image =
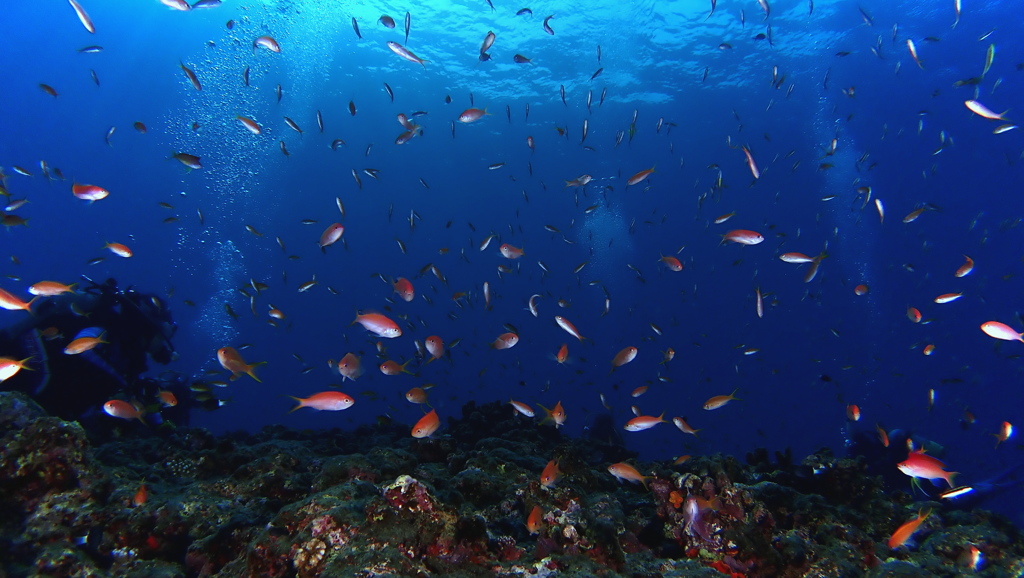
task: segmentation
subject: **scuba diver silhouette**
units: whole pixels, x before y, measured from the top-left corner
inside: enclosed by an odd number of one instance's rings
[[[997,496],[1008,490],[1024,484],[1024,462],[1012,466],[987,480],[971,484],[952,488],[940,493],[939,497],[943,502],[958,508],[971,509],[978,507],[984,502]]]
[[[75,420],[97,410],[116,395],[143,403],[154,402],[165,384],[140,377],[148,370],[148,360],[164,365],[177,358],[171,340],[177,330],[169,311],[157,296],[136,292],[130,287],[121,291],[112,278],[99,285],[83,275],[85,287],[76,292],[40,299],[24,319],[0,330],[0,355],[17,360],[28,359],[23,369],[2,383],[1,389],[23,391],[50,413],[63,419]],[[98,346],[77,354],[65,352],[67,345],[80,337],[98,337]],[[179,397],[187,399],[188,390],[183,380],[172,380],[182,392]]]

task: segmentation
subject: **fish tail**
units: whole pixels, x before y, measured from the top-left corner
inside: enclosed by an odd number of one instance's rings
[[[945,478],[950,487],[951,488],[955,487],[953,480],[955,476],[959,475],[959,472],[947,472]],[[930,513],[930,509],[929,511],[928,513]]]
[[[544,423],[548,421],[553,421],[552,411],[542,405],[538,403],[537,405],[544,411],[546,415],[542,419],[540,423]]]
[[[246,373],[248,375],[261,384],[262,382],[257,376],[255,372],[255,368],[266,364],[266,361],[257,362],[252,364],[248,366]]]
[[[304,407],[304,403],[302,399],[294,396],[288,395],[284,396],[292,399],[299,403],[287,412],[289,414],[303,407]]]
[[[740,400],[740,398],[736,398],[734,394],[738,392],[738,388],[736,388],[730,395],[730,397],[734,400]]]

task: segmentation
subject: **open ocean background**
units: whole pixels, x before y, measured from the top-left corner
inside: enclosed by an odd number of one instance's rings
[[[403,398],[409,388],[431,382],[430,401],[445,422],[468,402],[519,401],[565,406],[569,436],[592,430],[605,396],[618,433],[645,459],[792,448],[798,458],[824,445],[838,452],[857,431],[905,429],[946,447],[942,459],[969,484],[1024,461],[1017,437],[993,448],[1001,422],[1021,423],[1023,343],[997,342],[978,329],[993,319],[1021,330],[1024,130],[992,134],[998,124],[968,112],[963,101],[975,98],[1016,121],[1024,114],[1024,14],[1016,1],[966,2],[956,28],[953,2],[832,2],[774,1],[767,20],[757,2],[721,1],[709,19],[709,2],[537,2],[522,5],[480,0],[391,3],[234,1],[212,9],[177,12],[153,1],[85,3],[97,31],[89,35],[66,1],[5,4],[4,90],[0,93],[0,164],[30,226],[3,230],[1,287],[18,294],[40,279],[74,283],[82,274],[164,296],[179,326],[173,370],[198,379],[217,368],[216,349],[252,344],[240,352],[248,362],[263,361],[260,384],[245,376],[217,394],[232,401],[215,412],[195,412],[191,423],[218,432],[280,424],[297,428],[352,428],[385,415],[411,426],[424,411]],[[399,321],[405,335],[386,342],[388,358],[403,363],[428,334],[459,342],[446,359],[417,366],[418,376],[380,374],[374,336],[351,322],[357,309],[382,312]],[[357,400],[343,413],[297,411],[284,395],[305,396],[336,385]],[[687,436],[668,423],[637,434],[621,431],[634,403],[647,415],[686,416],[700,437]],[[807,268],[778,260],[787,251],[817,255],[827,242],[829,252],[813,282],[802,282]],[[365,375],[345,384],[326,364],[350,352],[362,355]],[[416,112],[425,134],[399,147],[396,114]],[[720,245],[722,233],[742,227],[765,235],[760,246]],[[70,195],[72,181],[105,187],[110,197],[90,205]],[[377,275],[412,279],[418,296],[407,304]],[[321,253],[315,241],[332,221],[345,224],[344,240]],[[520,343],[506,352],[488,347],[508,323],[519,330]],[[985,505],[1024,520],[1016,491]],[[954,88],[953,82],[981,75],[989,44],[997,46],[993,65],[979,85]],[[425,67],[400,59],[385,46],[393,39],[429,61]],[[701,409],[706,399],[738,389],[739,400],[711,413]],[[609,374],[611,358],[626,345],[639,347],[637,359]],[[580,344],[552,322],[554,314],[569,318],[589,340]],[[472,102],[492,114],[473,124],[452,123]],[[191,171],[168,157],[173,151],[200,155],[205,168]],[[237,291],[252,279],[269,285],[253,306]],[[129,244],[135,257],[120,260],[101,249],[108,240]],[[255,37],[268,34],[280,41],[281,54],[252,49]],[[886,208],[885,221],[855,190],[868,185]],[[741,150],[727,146],[748,145],[763,174],[755,182]],[[512,262],[497,253],[500,242],[524,248],[525,256]],[[489,62],[476,58],[486,32],[497,34]],[[46,182],[38,161],[60,168],[69,180]],[[561,367],[548,357],[566,342],[574,362]],[[264,134],[252,135],[234,118],[237,113],[259,121]],[[926,202],[938,208],[907,224],[901,218]],[[654,165],[650,179],[627,189],[626,178]],[[267,323],[269,303],[288,315],[276,328]],[[972,275],[955,278],[966,253],[977,262]],[[584,173],[595,178],[584,190],[562,187]],[[686,268],[672,273],[659,256],[676,255]],[[195,70],[203,89],[196,92],[178,62]],[[755,314],[755,289],[766,293],[764,318]],[[416,275],[431,262],[448,280]],[[914,65],[905,40],[913,38],[924,68]],[[963,291],[962,299],[939,306],[935,296]],[[860,406],[861,422],[846,421],[849,403]],[[493,308],[485,310],[481,286],[489,281]],[[537,292],[540,317],[529,314],[526,301]],[[376,22],[382,13],[396,18],[394,31]],[[406,10],[413,21],[407,43],[401,30]],[[909,306],[920,308],[924,322],[908,321]],[[484,252],[477,249],[491,231],[500,235]],[[636,114],[636,132],[615,145]],[[773,44],[754,38],[770,24]],[[315,275],[318,284],[304,293],[296,289]],[[714,217],[736,211],[728,223],[714,225]],[[285,126],[284,115],[303,128],[301,135]],[[103,45],[100,53],[78,53],[86,45]],[[56,88],[57,99],[39,89],[39,82]],[[1,311],[0,324],[24,314]],[[668,346],[677,357],[660,365]]]

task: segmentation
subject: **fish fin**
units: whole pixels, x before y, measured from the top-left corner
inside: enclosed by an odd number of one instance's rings
[[[541,419],[540,423],[542,424],[548,421],[553,421],[552,411],[542,405],[538,403],[537,405],[546,413],[545,417]]]
[[[299,403],[299,404],[288,411],[287,414],[289,414],[303,407],[304,407],[303,402],[300,398],[294,396],[286,395],[284,396],[292,399]]]
[[[255,373],[255,368],[264,365],[268,362],[264,361],[260,361],[262,362],[257,362],[252,364],[248,366],[246,373],[248,375],[261,384],[262,382]]]

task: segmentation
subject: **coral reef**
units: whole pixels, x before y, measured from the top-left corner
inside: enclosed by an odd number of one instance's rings
[[[622,484],[605,470],[612,463],[631,461],[629,452],[615,443],[562,437],[557,430],[516,415],[504,404],[469,405],[434,438],[412,439],[406,426],[386,424],[354,431],[298,432],[278,427],[216,438],[200,428],[154,432],[139,423],[119,423],[119,435],[95,441],[77,424],[50,417],[20,393],[0,393],[0,576],[316,577],[425,576],[890,576],[1019,575],[1024,566],[1024,545],[1017,527],[985,511],[953,511],[938,503],[916,503],[904,492],[890,492],[855,459],[834,457],[825,449],[796,464],[788,454],[751,453],[744,463],[728,455],[695,457],[680,465],[631,462],[646,477],[643,484]],[[922,508],[933,510],[907,545],[889,549],[889,536]],[[539,475],[551,459],[557,460],[561,478],[545,487]]]

